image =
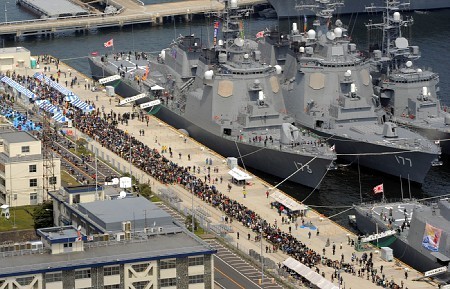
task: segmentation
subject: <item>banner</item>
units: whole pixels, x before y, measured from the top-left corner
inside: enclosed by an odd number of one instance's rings
[[[140,108],[143,109],[151,107],[157,105],[161,104],[161,102],[158,98],[157,100],[154,100],[146,103],[140,104]]]
[[[117,80],[121,78],[119,75],[113,75],[111,76],[99,79],[98,82],[101,84],[103,84]]]
[[[214,29],[213,44],[215,47],[217,44],[217,40],[219,27],[219,23],[220,22],[216,21],[214,23]]]
[[[434,252],[438,252],[440,239],[442,234],[442,229],[437,228],[427,223],[426,224],[422,243],[423,247],[424,247],[429,250]]]
[[[143,98],[147,96],[146,95],[145,93],[143,93],[130,97],[126,98],[120,101],[119,105],[123,105],[129,103]]]

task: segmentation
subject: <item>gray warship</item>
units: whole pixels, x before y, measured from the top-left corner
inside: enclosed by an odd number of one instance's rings
[[[357,164],[367,168],[422,184],[431,166],[439,163],[440,148],[431,141],[412,131],[398,126],[394,123],[387,121],[386,116],[374,92],[370,74],[370,63],[356,48],[356,44],[352,43],[341,21],[337,20],[334,29],[330,28],[333,9],[340,5],[339,1],[322,1],[316,5],[308,5],[309,10],[315,8],[317,12],[317,18],[314,22],[314,28],[302,33],[295,26],[291,34],[281,39],[288,39],[289,46],[283,44],[286,40],[273,44],[269,41],[264,41],[263,56],[266,62],[283,64],[283,77],[281,85],[286,106],[289,114],[295,118],[296,124],[326,138],[329,144],[334,147],[340,160],[349,164]]]
[[[383,23],[370,23],[366,25],[369,31],[369,50],[372,61],[372,75],[376,93],[390,120],[401,125],[407,126],[439,144],[444,154],[450,155],[450,115],[445,107],[441,105],[438,95],[439,91],[439,75],[430,70],[417,67],[414,63],[420,56],[419,46],[412,46],[402,32],[413,24],[413,19],[409,17],[403,17],[399,11],[401,7],[408,6],[409,2],[403,5],[400,1],[390,1],[386,0],[385,5],[380,7],[367,7],[371,11],[383,11]],[[374,41],[379,35],[381,39],[378,43]]]
[[[450,281],[450,274],[447,269],[441,267],[448,267],[450,260],[450,203],[448,198],[437,199],[430,199],[421,201],[417,200],[408,200],[391,202],[367,203],[354,206],[355,216],[355,223],[358,230],[365,234],[372,235],[361,238],[362,242],[366,239],[376,242],[376,237],[379,237],[378,244],[381,247],[389,247],[393,249],[394,256],[419,271],[424,272],[441,268],[444,270],[437,270],[440,274],[436,275],[437,280],[444,284]]]
[[[328,145],[305,129],[300,129],[291,124],[295,121],[286,114],[279,79],[281,75],[281,67],[262,64],[256,41],[243,38],[241,15],[249,11],[238,9],[236,0],[225,1],[226,10],[223,14],[223,24],[216,20],[214,42],[212,46],[203,47],[201,39],[192,35],[179,37],[169,48],[162,50],[158,57],[153,57],[149,54],[129,52],[102,56],[93,56],[89,59],[93,76],[99,78],[114,75],[121,75],[120,83],[116,84],[116,92],[125,97],[132,97],[137,94],[145,93],[146,97],[135,102],[141,105],[150,100],[159,99],[163,104],[147,109],[152,114],[171,125],[186,132],[195,139],[226,157],[236,157],[246,166],[251,167],[266,173],[313,188],[318,188],[328,169],[335,159],[335,154]],[[157,85],[165,90],[153,90]]]
[[[316,15],[312,10],[308,8],[296,9],[301,2],[296,0],[267,0],[275,10],[279,18],[290,18],[294,19],[300,16],[307,15]],[[345,0],[345,5],[334,12],[337,14],[341,14],[362,13],[366,12],[365,8],[374,5],[378,6],[383,4],[385,0]],[[428,10],[446,8],[450,8],[450,1],[446,0],[409,0],[410,4],[412,4],[407,7],[403,10]]]

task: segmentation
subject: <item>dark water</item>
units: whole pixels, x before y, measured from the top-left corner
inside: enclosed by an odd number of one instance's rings
[[[120,29],[112,29],[92,30],[86,33],[74,33],[59,34],[52,37],[42,36],[5,40],[6,46],[24,46],[31,50],[33,55],[48,53],[60,58],[75,68],[87,74],[90,74],[86,56],[95,51],[102,53],[107,52],[102,44],[113,37],[116,51],[138,50],[152,52],[158,52],[165,47],[180,34],[184,35],[194,33],[202,38],[203,43],[213,40],[212,19],[206,18],[188,23],[184,23],[178,20],[174,23],[167,23],[161,26],[137,25]],[[283,183],[280,188],[298,199],[303,200],[310,195],[304,203],[324,207],[316,208],[328,216],[344,211],[340,206],[348,206],[360,202],[360,195],[366,200],[373,200],[372,187],[384,182],[386,198],[401,198],[401,185],[399,180],[362,170],[359,175],[357,167],[348,167],[335,171],[331,171],[324,180],[320,191],[311,193],[311,189],[305,188],[289,182]],[[450,105],[450,76],[448,72],[450,39],[450,22],[447,20],[450,10],[439,10],[426,15],[412,13],[415,23],[413,27],[411,44],[420,46],[422,53],[422,57],[419,61],[419,65],[423,67],[431,67],[440,74],[441,98],[445,104]],[[403,181],[403,190],[406,198],[410,191],[412,196],[420,198],[450,193],[450,166],[448,161],[441,167],[432,168],[422,187],[414,186],[409,190],[407,181]],[[380,20],[380,15],[355,15],[342,17],[343,23],[351,23],[350,28],[352,38],[363,50],[366,46],[366,31],[364,25],[370,18]],[[255,33],[267,27],[278,27],[286,31],[296,19],[287,19],[282,21],[250,18],[245,23],[245,29],[247,37],[254,37]],[[15,1],[9,0],[8,7],[8,21],[34,18],[14,5]],[[263,174],[257,173],[270,182],[275,184],[281,180]],[[338,216],[336,220],[342,223],[346,223],[346,213]],[[146,0],[146,4],[157,0]]]

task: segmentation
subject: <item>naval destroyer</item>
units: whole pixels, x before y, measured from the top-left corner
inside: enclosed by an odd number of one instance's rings
[[[301,4],[317,2],[320,2],[320,0],[300,1],[296,0],[267,0],[275,10],[279,18],[286,18],[291,17],[294,19],[300,16],[307,15],[316,15],[309,7],[301,7]],[[365,8],[373,5],[378,6],[384,4],[384,0],[345,0],[344,5],[335,11],[336,14],[342,14],[361,13],[366,12]],[[446,0],[409,0],[410,4],[409,7],[402,8],[405,10],[427,10],[445,8],[450,8],[450,1]]]
[[[369,7],[370,11],[383,10],[383,23],[370,22],[366,25],[369,30],[369,50],[372,62],[371,73],[375,87],[375,91],[390,120],[399,124],[407,126],[439,144],[444,154],[450,154],[450,116],[446,107],[442,107],[438,96],[439,90],[439,75],[431,70],[417,67],[414,62],[420,57],[420,51],[418,46],[414,46],[409,43],[408,39],[404,37],[404,30],[413,24],[413,18],[403,16],[399,11],[400,1],[390,1],[386,0],[385,5],[380,7]],[[380,39],[378,43],[373,40]]]
[[[359,165],[397,177],[407,179],[418,184],[422,184],[431,166],[439,162],[440,148],[433,142],[410,130],[398,126],[394,123],[387,121],[386,116],[374,92],[370,74],[370,62],[357,51],[356,46],[349,38],[346,29],[340,20],[336,21],[334,29],[330,28],[333,8],[339,6],[338,1],[324,1],[315,6],[317,19],[314,23],[314,28],[301,33],[295,25],[291,35],[280,36],[278,42],[264,41],[263,56],[266,61],[273,64],[277,63],[283,66],[282,88],[288,113],[296,119],[296,124],[326,138],[330,145],[334,146],[340,160],[348,164]]]
[[[204,47],[200,39],[194,35],[181,36],[155,58],[145,53],[130,52],[101,56],[93,56],[89,59],[93,77],[100,78],[117,74],[121,76],[120,82],[116,87],[116,92],[126,98],[143,93],[147,96],[136,101],[142,107],[146,106],[146,101],[160,100],[161,104],[146,110],[176,128],[181,129],[200,142],[227,157],[236,157],[245,165],[269,174],[310,187],[317,188],[335,158],[335,154],[326,143],[305,129],[300,129],[291,124],[295,122],[286,112],[279,80],[281,73],[281,67],[268,65],[261,62],[257,42],[243,38],[242,15],[250,12],[238,9],[236,0],[225,1],[226,8],[221,21],[217,20],[214,24],[214,34],[213,45]]]
[[[440,274],[437,278],[444,282],[450,281],[450,275],[446,267],[450,264],[450,203],[448,198],[442,198],[440,199],[430,199],[421,201],[415,200],[408,200],[393,202],[365,203],[353,206],[355,210],[354,221],[358,230],[365,234],[372,235],[360,239],[362,242],[369,241],[373,242],[378,241],[378,246],[392,248],[394,256],[411,266],[419,271],[424,272],[441,268],[441,271],[437,270]]]

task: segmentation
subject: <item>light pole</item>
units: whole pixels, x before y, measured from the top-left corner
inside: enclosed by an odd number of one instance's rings
[[[9,4],[9,2],[7,1],[5,1],[4,9],[5,17],[5,23],[7,23],[8,22],[7,17],[7,4]]]
[[[263,248],[263,231],[262,222],[261,220],[260,227],[260,241],[261,265],[261,285],[262,287],[264,276],[264,265]]]

